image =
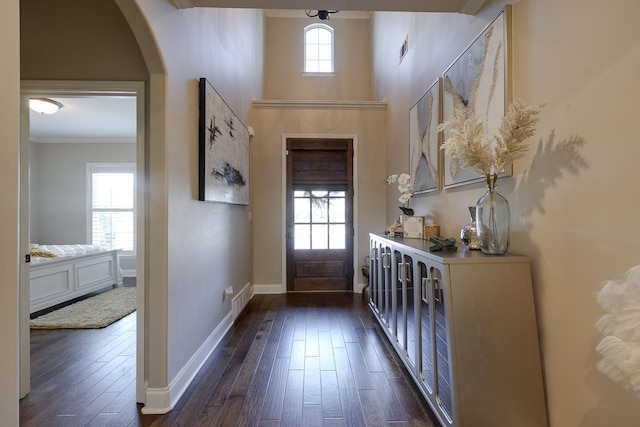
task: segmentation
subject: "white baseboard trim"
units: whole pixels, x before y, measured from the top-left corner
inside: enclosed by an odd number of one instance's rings
[[[253,284],[253,294],[280,294],[284,293],[282,284]]]
[[[123,269],[122,272],[122,276],[125,277],[137,277],[137,270],[135,269],[126,269],[128,270]]]
[[[367,284],[368,283],[357,283],[354,288],[354,293],[362,294],[364,288]]]
[[[229,312],[221,322],[171,382],[168,388],[147,388],[145,405],[140,411],[145,414],[163,414],[168,412],[174,407],[202,366],[207,359],[233,324],[233,313]]]
[[[145,406],[141,408],[141,414],[167,414],[172,408],[170,404],[170,392],[169,388],[151,388],[147,387],[145,394]]]

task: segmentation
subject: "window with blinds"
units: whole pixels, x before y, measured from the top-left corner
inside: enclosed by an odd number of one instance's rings
[[[135,251],[135,164],[99,164],[93,163],[87,165],[88,185],[88,239],[91,244],[104,246],[110,249],[121,249],[125,251]]]

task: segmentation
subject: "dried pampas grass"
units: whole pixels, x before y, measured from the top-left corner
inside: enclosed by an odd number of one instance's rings
[[[596,328],[605,336],[595,348],[602,357],[597,366],[598,370],[620,384],[631,393],[640,399],[640,265],[630,269],[623,280],[605,282],[602,288],[596,295],[597,302],[608,312],[597,321]]]

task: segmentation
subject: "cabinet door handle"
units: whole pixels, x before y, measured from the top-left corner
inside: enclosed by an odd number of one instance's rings
[[[390,266],[390,254],[386,253],[383,253],[381,257],[382,259],[383,268],[389,268]]]
[[[440,286],[440,282],[438,278],[433,278],[433,283],[434,301],[437,303],[442,303],[443,291],[442,287]]]
[[[397,267],[398,269],[398,273],[397,273],[399,282],[400,281],[403,282],[405,281],[406,274],[405,267],[404,269],[405,264],[403,262],[399,262]]]
[[[430,284],[430,279],[425,277],[426,278],[422,278],[421,284],[422,282],[421,297],[423,302],[427,304],[429,304],[429,297],[428,299],[429,291],[428,289]]]

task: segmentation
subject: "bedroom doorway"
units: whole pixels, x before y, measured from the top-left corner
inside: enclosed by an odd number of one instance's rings
[[[81,243],[122,246],[127,248],[120,262],[125,284],[134,281],[136,289],[136,401],[144,400],[144,375],[145,227],[145,175],[144,82],[113,82],[23,81],[21,87],[20,222],[20,252],[23,258],[20,268],[20,399],[30,392],[30,330],[29,325],[31,306],[29,250],[32,236],[50,243],[59,238],[65,241],[60,244]],[[37,128],[30,119],[29,100],[35,98],[51,99],[63,105],[68,117],[83,126],[75,126],[60,119],[58,124],[41,122],[49,116],[36,116]],[[92,185],[115,185],[115,173],[135,183],[129,201],[118,196],[121,192],[115,186],[109,193],[118,197],[106,197],[94,188],[90,191]],[[45,211],[40,211],[38,188],[31,192],[30,183],[36,179],[47,184],[49,198],[40,202],[46,205]],[[57,159],[65,164],[63,173],[52,175],[50,166]],[[71,217],[48,223],[51,210]],[[56,184],[65,190],[50,194]],[[46,137],[40,133],[45,127],[52,133]],[[34,218],[37,213],[46,218],[41,221]],[[71,186],[76,193],[67,192]]]

